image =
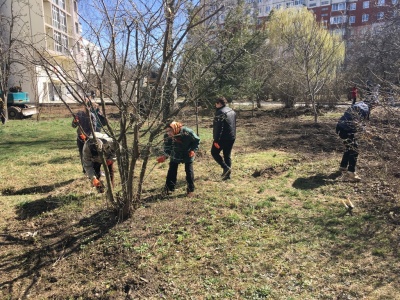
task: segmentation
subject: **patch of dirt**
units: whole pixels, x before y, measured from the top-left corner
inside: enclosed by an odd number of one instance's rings
[[[259,169],[261,170],[256,169],[252,175],[252,176],[256,178],[261,176],[266,178],[270,178],[276,176],[285,172],[290,169],[291,166],[298,164],[301,161],[297,159],[292,159],[284,164],[277,166],[271,166],[264,169]]]
[[[1,191],[5,195],[19,195],[29,193],[46,193],[46,197],[19,206],[16,210],[17,220],[11,220],[1,234],[2,252],[11,254],[2,258],[3,274],[0,284],[0,295],[10,295],[15,299],[144,299],[166,298],[162,295],[175,295],[180,298],[181,287],[176,285],[173,279],[167,280],[160,275],[163,265],[147,267],[146,262],[147,249],[163,241],[163,234],[175,241],[174,256],[189,249],[179,246],[179,239],[185,235],[185,224],[196,224],[200,222],[194,211],[201,211],[202,201],[186,203],[177,207],[171,202],[164,201],[161,211],[159,204],[162,200],[157,197],[149,196],[154,210],[142,210],[139,217],[121,224],[96,195],[88,193],[85,198],[75,199],[71,196],[66,197],[68,190],[82,190],[83,181],[70,181],[58,186],[38,186],[33,189]],[[336,119],[321,118],[318,124],[300,118],[305,114],[310,116],[310,111],[288,110],[275,111],[238,112],[238,126],[249,131],[248,145],[258,150],[277,149],[298,153],[298,157],[279,166],[269,167],[254,171],[252,176],[259,179],[273,177],[304,161],[319,161],[344,149],[342,143],[335,133]],[[380,118],[371,117],[372,137],[360,139],[359,173],[363,178],[362,183],[353,184],[345,183],[343,189],[360,197],[359,205],[366,211],[387,219],[387,224],[400,225],[400,212],[398,200],[399,191],[400,167],[398,148],[399,142],[399,119],[391,116],[384,109],[373,113]],[[337,178],[339,173],[332,174],[313,174],[308,177],[296,179],[295,184],[304,188],[315,188]],[[168,214],[172,213],[178,217],[175,223],[180,225],[179,230],[172,230],[168,227],[155,229],[149,227],[150,213],[156,213],[160,221]],[[72,202],[93,202],[89,209],[70,215],[53,217],[53,213],[59,206]],[[61,107],[44,107],[42,113],[48,117],[70,116],[68,109]],[[210,266],[203,272],[211,280],[219,275],[218,266]],[[207,118],[201,126],[209,127],[211,120]],[[245,152],[245,148],[235,147],[236,153]],[[165,249],[165,261],[172,254]],[[190,126],[195,123],[192,118],[185,122]],[[145,239],[146,245],[138,242]],[[20,285],[28,288],[19,290]]]

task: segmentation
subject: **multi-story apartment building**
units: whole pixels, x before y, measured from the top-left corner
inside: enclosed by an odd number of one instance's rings
[[[367,30],[372,26],[383,22],[395,16],[398,0],[314,0],[308,2],[308,8],[314,12],[318,21],[324,22],[326,27],[331,30],[341,30],[345,38],[348,38],[350,35],[358,33],[361,31]]]
[[[367,28],[372,25],[382,22],[393,16],[397,10],[394,8],[398,6],[398,0],[288,0],[284,1],[280,0],[245,0],[248,13],[253,15],[257,20],[259,24],[269,15],[272,10],[300,6],[305,6],[314,12],[318,21],[324,22],[326,27],[331,30],[341,30],[346,38],[352,32],[356,32],[362,28]],[[205,5],[204,12],[206,16],[210,15],[223,5],[223,8],[220,13],[211,18],[209,22],[214,22],[219,25],[223,24],[227,13],[230,8],[238,4],[239,0],[202,0],[202,5]]]
[[[29,93],[31,99],[41,103],[50,103],[60,102],[59,95],[65,100],[72,100],[68,84],[62,83],[56,75],[57,72],[67,72],[71,78],[81,79],[75,63],[79,58],[81,51],[81,32],[78,15],[78,5],[77,0],[5,0],[0,12],[4,20],[14,19],[14,28],[3,24],[3,34],[11,36],[22,48],[10,50],[11,56],[17,56],[18,63],[13,62],[8,86],[21,86],[23,90]],[[44,67],[38,61],[40,56],[46,57],[53,62],[53,70],[46,72]],[[35,55],[33,48],[38,51],[39,55]],[[23,47],[29,45],[34,47]],[[5,41],[10,40],[6,37]]]

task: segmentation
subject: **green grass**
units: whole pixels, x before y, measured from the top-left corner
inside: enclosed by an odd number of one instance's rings
[[[346,215],[340,199],[352,193],[351,186],[338,183],[327,177],[337,166],[339,156],[334,154],[326,158],[296,160],[299,153],[275,149],[260,150],[253,147],[253,141],[263,139],[244,127],[239,127],[239,136],[253,138],[238,140],[234,147],[232,180],[224,182],[219,180],[220,170],[209,155],[212,139],[211,128],[200,128],[201,148],[205,150],[195,163],[196,191],[197,198],[189,199],[184,196],[185,190],[183,165],[179,169],[177,190],[168,200],[156,197],[163,185],[168,167],[167,163],[157,165],[148,176],[143,195],[146,200],[129,220],[117,225],[104,196],[96,194],[82,173],[75,141],[75,130],[71,128],[69,118],[37,122],[33,120],[11,121],[1,128],[0,159],[2,230],[9,238],[2,240],[3,246],[0,255],[9,272],[1,276],[2,282],[19,277],[14,284],[24,290],[29,290],[32,299],[56,298],[61,299],[85,299],[98,297],[106,299],[125,299],[129,289],[134,298],[163,299],[396,299],[398,292],[398,270],[400,258],[397,253],[398,228],[357,204],[354,216]],[[29,275],[23,275],[26,270],[40,270],[41,280],[30,286]],[[39,233],[34,239],[21,238],[27,231]],[[265,172],[258,176],[252,176],[256,170]],[[11,289],[14,297],[19,294],[15,289]]]

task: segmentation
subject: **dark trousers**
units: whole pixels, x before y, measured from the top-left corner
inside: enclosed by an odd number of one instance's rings
[[[85,172],[85,171],[83,167],[82,157],[83,155],[83,149],[85,142],[83,141],[78,137],[77,140],[77,144],[79,153],[82,166],[83,170],[84,174]]]
[[[231,168],[231,153],[235,140],[220,140],[218,143],[220,147],[218,150],[213,144],[211,149],[211,153],[214,159],[221,167],[225,169],[227,167]],[[221,150],[223,153],[223,159],[220,154]]]
[[[93,162],[93,168],[95,172],[96,178],[99,179],[100,179],[101,175],[101,168],[102,164],[98,162]],[[107,167],[109,172],[112,185],[113,187],[114,185],[114,172],[113,163],[109,165],[107,165]]]
[[[174,191],[175,189],[176,184],[177,180],[177,174],[179,163],[171,161],[170,162],[166,180],[166,188],[170,191]],[[185,164],[186,179],[187,185],[187,192],[193,192],[195,188],[194,183],[194,176],[193,163],[189,162]]]
[[[345,145],[345,149],[340,165],[340,167],[344,168],[348,168],[346,169],[351,172],[355,172],[356,164],[357,164],[358,152],[358,144],[356,139],[354,133],[350,133],[337,127],[336,132],[343,141],[344,145]]]

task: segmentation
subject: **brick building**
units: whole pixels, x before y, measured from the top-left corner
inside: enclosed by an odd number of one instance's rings
[[[247,12],[255,17],[259,25],[269,15],[272,10],[293,7],[305,6],[315,14],[318,21],[323,21],[327,29],[341,31],[346,38],[353,33],[363,29],[368,29],[370,25],[378,24],[392,17],[396,14],[399,0],[299,0],[283,1],[281,0],[246,0]],[[219,25],[223,25],[225,17],[230,8],[238,4],[239,0],[202,0],[202,4],[205,5],[204,12],[205,16],[209,16],[223,5],[222,11],[208,21],[213,22]]]

